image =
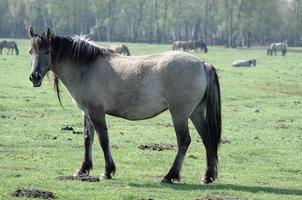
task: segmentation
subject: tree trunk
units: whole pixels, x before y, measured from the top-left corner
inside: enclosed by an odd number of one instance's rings
[[[209,11],[208,13],[209,7],[209,0],[206,0],[205,9],[205,13],[204,11],[205,15],[204,28],[204,40],[207,44],[208,40],[208,19]]]
[[[154,0],[154,14],[156,26],[156,38],[157,44],[160,44],[161,42],[161,32],[158,19],[158,1],[156,0]]]
[[[162,42],[165,43],[167,42],[167,31],[168,33],[167,28],[167,23],[168,7],[168,0],[165,0],[164,13],[163,19],[164,17],[163,21],[164,19],[163,25],[162,38]]]
[[[198,19],[194,27],[193,38],[195,40],[199,39],[199,34],[201,23],[201,19]]]
[[[108,12],[108,18],[109,20],[107,30],[107,40],[112,41],[113,37],[115,22],[115,11],[116,1],[114,0],[107,0]]]
[[[139,0],[139,10],[136,24],[134,28],[134,36],[133,41],[136,42],[140,31],[140,29],[142,18],[142,13],[145,2],[145,0],[141,0],[140,2]]]

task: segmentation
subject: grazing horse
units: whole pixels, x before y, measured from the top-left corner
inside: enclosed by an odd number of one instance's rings
[[[187,41],[174,41],[172,45],[172,50],[180,50],[182,49],[184,51],[193,50],[191,51],[196,50],[200,48],[202,51],[203,49],[205,54],[206,53],[208,52],[208,49],[206,45],[203,41],[204,40],[189,40]]]
[[[29,78],[35,88],[41,86],[43,78],[48,71],[52,71],[55,76],[55,86],[58,98],[60,95],[58,85],[59,79],[63,82],[77,106],[84,112],[84,134],[85,154],[83,163],[73,176],[88,175],[92,167],[92,149],[93,137],[95,130],[104,154],[105,164],[104,179],[111,179],[116,170],[115,164],[110,149],[109,140],[105,118],[106,114],[130,120],[142,120],[154,117],[166,110],[170,111],[177,139],[178,149],[174,162],[168,173],[162,179],[162,183],[171,183],[175,180],[180,180],[180,172],[183,161],[191,140],[188,125],[188,118],[192,121],[202,139],[206,150],[207,166],[203,179],[203,183],[212,183],[217,177],[218,149],[221,137],[221,112],[220,89],[218,78],[214,67],[194,56],[183,52],[169,52],[143,56],[121,56],[109,49],[100,47],[80,37],[59,36],[52,33],[49,27],[42,33],[35,33],[31,26],[28,32],[31,39],[31,46],[30,51],[32,63],[32,71]]]
[[[237,60],[233,62],[232,66],[237,67],[241,67],[239,66],[246,67],[250,67],[252,65],[256,66],[256,60],[254,59],[250,59],[252,60]]]
[[[9,54],[10,51],[12,55],[13,53],[14,49],[17,56],[19,53],[19,52],[16,42],[12,41],[8,41],[4,40],[1,42],[0,43],[0,54],[2,54],[2,50],[5,48],[9,49],[7,50],[7,54]]]
[[[281,50],[283,56],[285,56],[287,52],[287,40],[285,40],[285,41],[281,43],[282,42],[278,43],[272,43],[268,49],[267,50],[267,55],[268,55],[272,56],[274,51],[274,55],[277,55],[277,50]]]
[[[195,43],[195,47],[196,49],[200,48],[202,50],[203,48],[205,54],[206,53],[208,52],[208,49],[206,45],[203,40],[196,40]]]
[[[2,54],[3,47],[4,49],[6,46],[7,41],[5,40],[4,40],[0,42],[0,54]]]
[[[110,46],[110,50],[111,49],[116,52],[116,53],[125,55],[130,56],[130,52],[128,48],[126,48],[128,47],[122,44],[113,44]]]
[[[182,41],[174,41],[172,45],[172,50],[179,50],[183,49],[184,45],[184,42]]]

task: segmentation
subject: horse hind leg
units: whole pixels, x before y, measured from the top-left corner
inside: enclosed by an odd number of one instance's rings
[[[92,158],[92,146],[94,138],[94,133],[95,131],[92,123],[87,115],[84,115],[84,144],[85,148],[84,161],[83,161],[81,166],[80,169],[77,170],[73,176],[82,176],[89,175],[90,171],[93,169]]]
[[[190,144],[191,140],[188,127],[188,118],[180,117],[180,118],[178,117],[183,115],[181,114],[179,115],[173,114],[173,112],[171,113],[174,127],[177,139],[178,149],[174,162],[168,173],[167,173],[161,181],[163,183],[173,183],[174,180],[179,181],[180,181],[180,172],[183,161],[188,148]]]
[[[206,106],[201,103],[200,103],[190,116],[190,118],[196,129],[202,140],[206,150],[206,154],[207,162],[205,173],[202,179],[202,182],[206,184],[213,182],[216,179],[217,175],[217,163],[218,159],[217,148],[213,148],[215,149],[213,152],[212,144],[211,140],[212,140],[211,134],[206,128],[206,121],[204,117],[205,107]]]

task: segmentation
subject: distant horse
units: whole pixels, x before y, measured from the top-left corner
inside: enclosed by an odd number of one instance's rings
[[[14,49],[17,56],[19,53],[19,52],[16,42],[12,41],[8,41],[4,40],[1,42],[0,43],[0,54],[2,54],[2,50],[5,48],[9,49],[7,50],[7,54],[9,54],[10,51],[12,55],[13,53]]]
[[[117,53],[125,55],[130,56],[130,52],[128,48],[126,48],[128,47],[122,44],[112,44],[110,48],[111,49]]]
[[[31,48],[29,52],[32,56],[32,72],[29,78],[35,88],[41,86],[43,78],[48,71],[52,71],[55,75],[55,87],[60,102],[60,95],[58,85],[59,79],[63,82],[77,105],[84,113],[84,134],[85,154],[83,163],[73,176],[88,175],[92,167],[92,143],[95,130],[104,153],[105,167],[103,178],[111,179],[116,170],[115,164],[111,154],[105,118],[106,114],[131,120],[141,120],[151,118],[166,110],[170,112],[177,138],[178,150],[173,165],[167,174],[163,177],[162,182],[169,183],[180,179],[180,170],[191,139],[189,134],[188,119],[190,118],[202,139],[206,150],[207,166],[203,180],[204,184],[212,182],[217,178],[218,149],[221,137],[221,112],[220,89],[218,78],[214,67],[194,56],[183,52],[169,52],[143,56],[121,56],[109,49],[100,47],[80,37],[57,36],[48,28],[44,33],[36,34],[31,27],[28,32],[31,39]]]
[[[180,50],[185,48],[185,42],[183,41],[174,41],[172,44],[172,50]]]
[[[201,48],[200,49],[202,50],[203,48],[205,54],[206,53],[208,52],[208,49],[206,45],[203,40],[196,40],[195,43],[195,49]]]
[[[233,62],[232,66],[237,67],[241,67],[239,66],[246,67],[250,67],[252,65],[256,66],[256,60],[254,59],[250,59],[252,60],[237,60]]]
[[[287,41],[283,41],[285,42],[280,43],[282,42],[278,43],[272,43],[268,49],[267,50],[267,55],[268,55],[272,56],[274,52],[274,55],[277,55],[277,50],[281,50],[283,56],[285,56],[287,52]]]
[[[4,40],[0,42],[0,54],[2,54],[3,47],[4,49],[6,46],[7,41],[5,40]]]
[[[191,50],[191,51],[199,49],[204,50],[204,53],[207,53],[208,51],[208,49],[206,45],[203,41],[204,40],[190,40],[186,41],[174,41],[172,45],[172,49],[175,50],[180,50],[187,51]]]

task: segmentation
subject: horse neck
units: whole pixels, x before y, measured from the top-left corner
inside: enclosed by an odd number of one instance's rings
[[[74,93],[74,91],[78,88],[78,84],[81,83],[83,75],[83,69],[80,68],[83,67],[79,65],[74,63],[67,59],[63,61],[55,63],[51,68],[51,69],[55,75],[59,78],[66,87],[70,93]]]

